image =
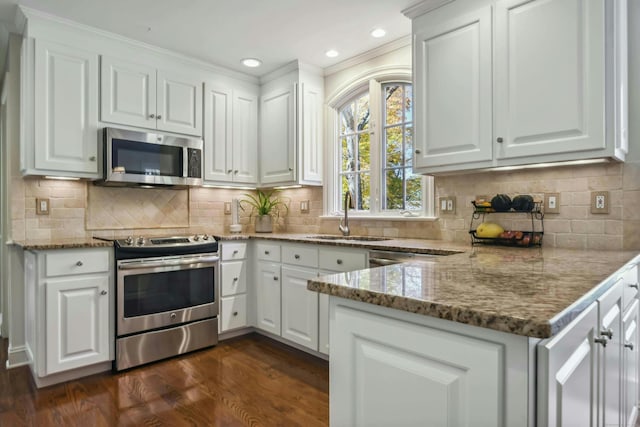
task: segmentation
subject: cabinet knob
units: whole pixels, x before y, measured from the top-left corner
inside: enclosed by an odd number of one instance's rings
[[[293,171],[293,168],[288,168],[288,171],[291,171],[289,172]]]
[[[298,260],[300,259],[300,255],[299,254],[295,254],[294,257],[297,261]]]
[[[600,333],[601,336],[605,336],[609,338],[610,341],[613,337],[613,330],[609,328],[605,330],[601,330]]]
[[[103,290],[99,293],[102,295],[106,295],[107,293],[107,291],[105,290]]]
[[[235,310],[233,313],[233,316],[237,316],[238,314],[237,310],[236,312]]]
[[[161,115],[157,115],[157,119],[160,120],[161,119]]]
[[[238,170],[234,170],[234,174],[236,174],[237,175],[239,171]]]
[[[338,265],[342,265],[343,264],[343,260],[341,259],[337,259],[337,261],[336,261]]]
[[[232,173],[232,169],[228,169],[227,172],[227,174],[231,174]]]
[[[638,283],[634,283],[636,284],[629,284],[629,287],[632,288],[638,289],[639,286]]]
[[[628,350],[632,351],[634,350],[634,346],[633,343],[626,343],[625,342],[624,347],[630,349]]]
[[[274,281],[278,281],[279,280],[277,276],[274,276],[273,279]]]
[[[416,149],[415,152],[417,154],[421,154],[421,150],[420,149]]]
[[[233,282],[236,282],[240,279],[238,277],[234,277],[233,280]]]
[[[154,114],[150,114],[149,118],[150,117],[152,119],[156,118],[155,117],[155,115]]]
[[[170,315],[170,319],[173,320],[175,320],[177,316],[176,317],[176,313],[171,313]]]
[[[269,255],[270,253],[270,251],[266,250],[264,252],[265,255]]]
[[[496,141],[499,143],[503,143],[503,139],[502,137],[498,137]]]
[[[233,255],[236,255],[240,252],[238,250],[234,250],[233,253]]]
[[[600,344],[604,347],[606,347],[607,343],[607,339],[605,338],[594,338],[594,343],[596,343]]]
[[[89,161],[96,161],[96,156],[91,156],[90,158],[89,156]]]
[[[81,267],[79,266],[83,266],[83,262],[79,260],[79,261],[76,262],[76,266]]]

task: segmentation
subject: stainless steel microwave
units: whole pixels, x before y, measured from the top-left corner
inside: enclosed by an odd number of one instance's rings
[[[150,133],[108,127],[104,129],[104,179],[96,182],[97,185],[116,186],[131,186],[146,187],[167,186],[178,188],[202,185],[202,157],[203,143],[201,139],[175,136],[158,133]]]

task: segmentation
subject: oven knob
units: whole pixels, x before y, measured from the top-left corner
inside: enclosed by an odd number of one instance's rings
[[[177,319],[176,318],[176,313],[171,313],[170,315],[170,319],[173,320]]]
[[[206,234],[205,233],[202,237],[202,239],[206,241],[207,240],[209,240],[209,236]]]
[[[125,241],[126,244],[129,245],[133,245],[133,238],[132,236],[128,236]]]
[[[139,246],[143,246],[145,243],[145,238],[141,236],[139,238],[138,236],[137,243]]]
[[[195,241],[199,241],[200,238],[197,234],[193,236],[193,240]]]

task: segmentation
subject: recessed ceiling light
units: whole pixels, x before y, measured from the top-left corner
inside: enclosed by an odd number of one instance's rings
[[[336,57],[339,55],[338,51],[334,50],[335,49],[331,49],[325,52],[326,56],[331,58]]]
[[[262,61],[258,59],[254,58],[246,58],[241,61],[244,66],[253,68],[258,67],[262,64]]]
[[[372,37],[376,38],[380,38],[385,36],[386,35],[386,31],[384,29],[380,28],[377,28],[373,30],[370,33]]]

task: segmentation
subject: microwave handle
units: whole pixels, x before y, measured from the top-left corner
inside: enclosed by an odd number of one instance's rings
[[[182,147],[183,151],[183,165],[182,169],[183,173],[183,178],[188,178],[189,172],[189,152],[188,147]]]

